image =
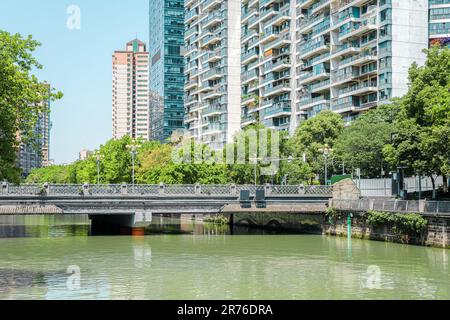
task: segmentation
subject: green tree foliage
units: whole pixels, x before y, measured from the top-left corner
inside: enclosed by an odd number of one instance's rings
[[[390,143],[392,134],[394,131],[393,125],[398,109],[398,105],[394,102],[393,104],[383,105],[364,114],[345,128],[335,145],[335,153],[338,160],[344,162],[347,168],[360,168],[362,176],[373,177],[381,175],[382,168],[386,173],[390,169],[385,162],[384,158],[383,149],[385,145]]]
[[[441,48],[436,46],[427,50],[427,60],[424,66],[420,67],[413,65],[409,72],[409,89],[407,93],[402,99],[399,105],[400,111],[395,122],[395,132],[393,141],[385,147],[384,152],[386,158],[395,166],[406,166],[409,173],[421,174],[430,176],[434,182],[434,175],[449,175],[450,157],[449,135],[450,129],[450,47]]]
[[[0,30],[0,143],[0,178],[14,182],[19,182],[20,170],[16,168],[17,149],[19,144],[18,137],[19,132],[23,142],[28,142],[34,140],[35,136],[34,129],[39,113],[46,112],[41,102],[58,99],[62,97],[62,93],[56,93],[53,89],[49,90],[49,86],[45,83],[38,80],[32,73],[36,69],[41,69],[42,67],[32,54],[41,44],[30,37],[24,38],[18,34],[13,35],[7,32]]]
[[[322,176],[324,171],[325,158],[322,153],[321,149],[328,148],[332,149],[344,129],[344,122],[341,116],[331,111],[327,110],[321,112],[316,116],[302,123],[298,128],[294,135],[290,140],[288,150],[295,158],[302,158],[305,154],[307,162],[307,166],[301,161],[296,162],[298,168],[294,169],[290,166],[295,172],[301,173],[296,180],[303,180],[312,179],[313,173],[320,173]],[[330,172],[332,172],[332,166],[330,166]]]

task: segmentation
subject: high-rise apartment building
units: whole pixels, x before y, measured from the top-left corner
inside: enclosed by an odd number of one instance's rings
[[[50,100],[42,103],[44,107],[42,112],[38,114],[37,120],[31,137],[26,137],[23,132],[17,135],[20,142],[18,153],[18,167],[22,169],[22,176],[27,177],[33,169],[49,166],[51,164],[50,155],[50,132],[51,128],[50,115]]]
[[[383,103],[387,103],[392,98],[404,95],[407,91],[407,81],[408,71],[412,63],[424,64],[425,55],[422,51],[428,46],[428,0],[343,0],[337,1],[305,0],[299,2],[298,39],[298,91],[297,120],[313,116],[322,110],[329,109],[343,115],[345,120],[350,121],[362,112]]]
[[[113,70],[112,75],[113,79],[112,100],[112,112],[113,138],[118,139],[128,134],[131,138],[142,138],[148,140],[150,136],[149,88],[149,55],[146,49],[145,43],[137,39],[126,43],[126,51],[115,51],[112,58],[112,64]]]
[[[184,0],[149,0],[150,9],[149,14],[150,27],[149,32],[150,37],[149,46],[149,50],[151,59],[150,76],[150,88],[154,102],[162,100],[162,104],[153,102],[151,112],[151,139],[164,142],[171,136],[172,132],[183,128],[184,104],[183,105],[184,91],[184,60],[181,54],[181,50],[184,44]],[[162,98],[156,98],[155,95],[159,95]]]
[[[241,29],[240,25],[241,5],[240,0],[186,0],[185,5],[185,43],[184,54],[186,66],[185,71],[186,78],[185,93],[185,123],[187,129],[193,137],[215,149],[219,149],[232,140],[233,136],[240,130],[240,111],[241,91],[240,77],[241,69],[240,63],[241,49],[240,39]]]
[[[428,47],[428,0],[246,0],[242,0],[242,27],[242,127],[259,121],[268,127],[293,132],[300,122],[326,109],[342,114],[346,121],[352,121],[362,112],[407,92],[407,72],[412,63],[424,64],[425,56],[422,50]]]
[[[241,46],[242,50],[242,127],[256,122],[260,122],[270,129],[289,130],[293,103],[295,99],[295,70],[294,66],[295,56],[295,30],[296,2],[287,0],[268,1],[264,0],[243,0],[242,5],[242,14],[241,18],[242,28]]]
[[[450,0],[429,0],[429,16],[430,26],[429,31],[431,44],[438,44],[443,45],[450,46]]]

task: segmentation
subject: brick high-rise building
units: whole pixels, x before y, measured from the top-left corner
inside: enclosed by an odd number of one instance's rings
[[[146,44],[138,39],[126,43],[126,51],[115,51],[113,57],[112,63],[113,67],[112,114],[113,132],[113,138],[118,139],[126,135],[136,138],[142,138],[148,140],[150,136],[150,125],[149,98],[149,55],[146,49]]]

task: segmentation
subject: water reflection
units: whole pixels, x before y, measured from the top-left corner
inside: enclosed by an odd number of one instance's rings
[[[448,269],[448,250],[352,239],[350,248],[348,239],[324,236],[255,234],[248,236],[249,229],[242,228],[232,231],[242,235],[230,235],[229,227],[205,224],[189,219],[182,221],[164,218],[150,227],[146,232],[152,236],[142,237],[90,237],[84,228],[89,227],[88,219],[72,226],[66,221],[52,222],[40,232],[29,232],[45,221],[40,219],[23,221],[20,226],[25,228],[25,237],[0,239],[0,299],[354,299],[450,299],[450,281]],[[3,221],[2,226],[13,227]],[[251,229],[254,233],[263,232]]]

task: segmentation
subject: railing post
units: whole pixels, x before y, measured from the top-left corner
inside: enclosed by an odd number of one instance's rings
[[[201,193],[201,185],[198,183],[196,183],[194,187],[194,190],[195,194],[200,195]]]
[[[369,207],[368,209],[372,211],[374,210],[374,204],[375,200],[373,199],[369,199]]]
[[[47,183],[44,183],[43,187],[45,191],[47,196],[50,195],[50,187],[49,183],[45,182]]]
[[[298,192],[300,195],[304,195],[305,193],[305,186],[302,184],[301,183],[298,187]]]
[[[121,194],[123,195],[127,195],[128,193],[128,187],[127,183],[122,183],[121,188]]]
[[[2,186],[1,191],[2,194],[8,194],[8,187],[9,187],[7,182],[2,182]]]
[[[264,187],[265,191],[266,196],[267,195],[271,195],[272,191],[272,187],[271,184],[267,183],[266,183]]]
[[[88,183],[84,183],[83,186],[83,195],[89,195],[89,185]]]
[[[237,188],[236,184],[231,184],[230,189],[231,196],[232,195],[236,195],[237,193]]]
[[[165,185],[164,183],[160,183],[159,186],[159,194],[165,194]]]
[[[419,211],[420,213],[424,213],[426,208],[426,200],[419,200]]]

